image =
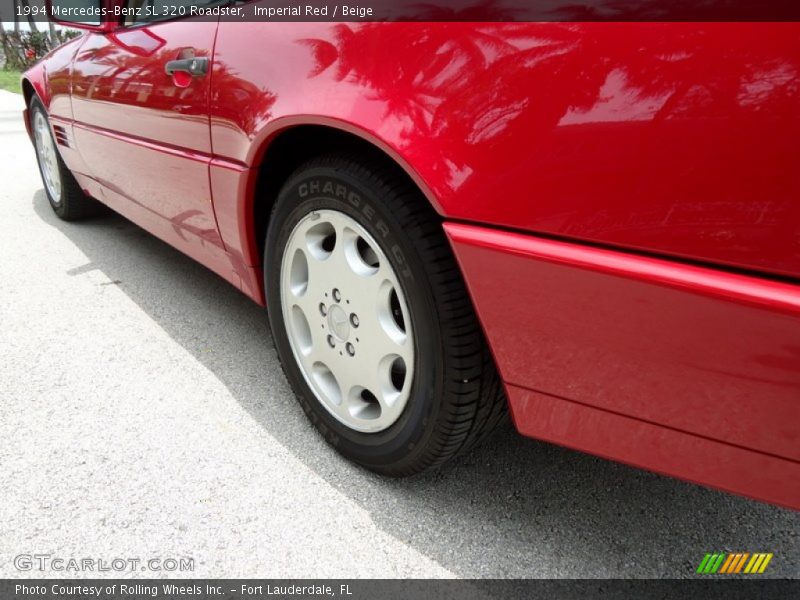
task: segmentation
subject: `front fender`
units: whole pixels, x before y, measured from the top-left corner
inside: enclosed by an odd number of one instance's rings
[[[21,86],[25,100],[25,107],[23,111],[23,116],[27,132],[30,139],[33,140],[33,135],[30,123],[29,114],[29,105],[34,94],[39,98],[47,109],[50,102],[50,93],[46,75],[46,69],[44,61],[40,61],[24,72],[21,78]]]

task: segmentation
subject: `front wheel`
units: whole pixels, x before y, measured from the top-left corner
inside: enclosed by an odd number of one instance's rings
[[[51,131],[49,119],[44,107],[39,99],[34,96],[29,107],[30,121],[37,161],[47,197],[52,209],[59,218],[68,221],[77,220],[98,214],[101,204],[84,194],[74,177],[62,160]]]
[[[390,169],[352,157],[330,156],[310,161],[295,172],[281,190],[270,220],[265,249],[265,283],[272,332],[284,370],[306,413],[325,438],[345,456],[370,469],[389,475],[409,475],[446,461],[484,437],[504,418],[506,407],[499,380],[438,217],[411,183]]]

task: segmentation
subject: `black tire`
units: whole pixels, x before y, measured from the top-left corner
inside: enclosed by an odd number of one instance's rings
[[[54,198],[46,184],[44,186],[45,193],[54,212],[60,219],[67,221],[81,220],[98,214],[102,209],[102,205],[98,202],[85,194],[71,172],[64,163],[51,132],[48,133],[56,149],[56,159],[61,182],[61,191],[60,198]],[[43,104],[35,95],[30,102],[29,115],[32,131],[34,131],[36,115],[38,113],[44,116],[49,125],[49,118]],[[36,157],[43,183],[45,182],[44,168],[41,161],[39,152],[37,150]],[[38,143],[34,134],[34,147]]]
[[[507,405],[499,378],[439,218],[412,182],[389,166],[355,156],[331,155],[314,159],[298,168],[288,179],[279,194],[270,219],[265,246],[265,289],[273,338],[286,375],[308,417],[330,444],[346,457],[371,470],[390,476],[407,476],[444,463],[486,437],[507,416]],[[408,402],[397,422],[377,433],[361,433],[340,422],[321,404],[306,381],[294,357],[281,310],[280,273],[284,248],[296,224],[312,210],[329,209],[341,211],[358,221],[380,245],[398,276],[415,325],[415,373]],[[308,193],[308,189],[324,190],[327,181],[343,187],[359,196],[358,207],[342,198],[323,195],[325,191]],[[305,197],[300,197],[300,186],[313,178],[322,185],[304,186]]]

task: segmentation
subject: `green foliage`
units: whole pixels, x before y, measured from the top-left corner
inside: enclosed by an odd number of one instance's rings
[[[7,70],[0,70],[0,89],[6,90],[18,93],[21,93],[20,80],[21,73],[19,71]]]
[[[2,52],[6,58],[5,69],[24,71],[52,49],[80,34],[73,30],[55,30],[51,32],[9,31],[0,31],[0,41],[2,45]]]

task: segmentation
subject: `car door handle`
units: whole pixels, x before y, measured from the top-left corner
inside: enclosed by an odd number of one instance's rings
[[[178,72],[183,72],[187,73],[193,77],[201,77],[208,73],[209,59],[206,57],[191,57],[189,58],[171,60],[165,63],[165,70],[166,74],[171,76]]]

